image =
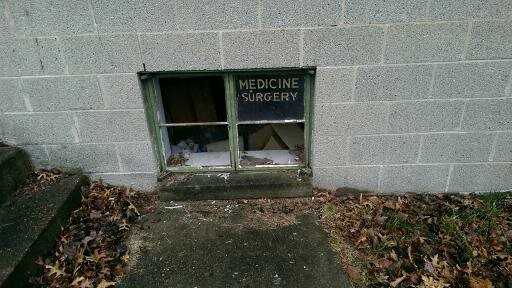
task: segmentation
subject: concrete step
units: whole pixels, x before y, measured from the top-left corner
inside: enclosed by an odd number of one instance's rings
[[[30,277],[35,275],[38,268],[35,262],[38,256],[47,255],[53,248],[56,237],[60,231],[60,227],[65,225],[72,211],[79,206],[81,199],[81,188],[89,183],[87,177],[82,175],[73,175],[65,178],[56,183],[37,192],[30,198],[19,198],[13,197],[0,207],[0,287],[25,287]]]
[[[290,171],[286,172],[274,172],[228,173],[190,174],[174,174],[167,178],[162,180],[157,189],[159,196],[162,201],[202,200],[225,199],[275,198],[286,197],[304,197],[313,195],[311,179],[309,175],[302,175],[295,171]]]
[[[32,170],[29,155],[21,149],[14,147],[0,147],[0,205],[6,201],[17,189]]]

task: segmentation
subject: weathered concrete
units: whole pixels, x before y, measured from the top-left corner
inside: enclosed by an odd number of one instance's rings
[[[37,193],[32,198],[16,198],[0,207],[0,254],[0,288],[24,287],[30,276],[34,275],[37,270],[36,257],[49,253],[53,247],[55,239],[60,230],[60,226],[64,226],[71,212],[79,205],[81,197],[80,190],[88,181],[87,177],[79,175],[69,177]]]
[[[392,193],[394,188],[420,192],[427,187],[442,187],[438,182],[433,186],[423,186],[422,181],[407,181],[407,188],[395,181],[408,171],[430,170],[408,166],[418,164],[450,166],[456,172],[455,165],[461,165],[462,175],[477,179],[482,169],[489,169],[485,174],[508,176],[492,178],[497,187],[509,187],[512,142],[505,138],[512,130],[512,1],[508,0],[372,0],[264,0],[254,1],[232,0],[90,0],[3,0],[0,9],[0,88],[0,141],[33,147],[34,164],[40,167],[59,159],[67,160],[66,154],[48,159],[47,151],[53,149],[53,157],[62,152],[48,145],[104,144],[116,147],[117,157],[100,158],[99,148],[79,167],[93,177],[149,190],[157,185],[157,174],[152,168],[159,156],[141,145],[137,148],[126,142],[155,143],[148,130],[137,72],[212,70],[314,68],[313,122],[312,167],[314,181],[323,188],[341,185]],[[422,134],[422,141],[418,148],[418,161],[382,161],[381,155],[388,153],[390,145],[374,145],[372,140],[389,135]],[[491,142],[484,141],[478,154],[465,155],[471,143],[448,140],[431,143],[438,133],[455,133],[460,132],[490,133],[496,136]],[[350,147],[354,141],[369,148],[378,157],[354,163],[349,156],[361,154]],[[444,180],[451,191],[468,187],[451,175]],[[396,136],[413,142],[395,146],[407,154],[416,143],[416,137]],[[467,161],[483,164],[474,169],[463,167]],[[36,89],[45,86],[56,93],[50,93]],[[454,143],[449,150],[444,143]]]
[[[199,288],[230,287],[317,287],[351,287],[329,246],[325,233],[319,224],[317,216],[310,214],[300,215],[283,225],[273,226],[272,219],[263,220],[270,222],[257,225],[247,219],[255,214],[250,208],[244,212],[240,206],[250,204],[219,204],[222,212],[208,211],[208,206],[193,207],[197,204],[177,203],[185,208],[165,209],[166,203],[159,203],[159,211],[149,216],[143,230],[137,230],[131,237],[129,241],[130,256],[132,261],[128,275],[121,282],[120,287],[195,287]],[[272,214],[274,221],[281,216]]]
[[[18,187],[22,184],[25,178],[30,172],[32,168],[30,163],[28,154],[24,151],[18,148],[10,147],[0,147],[0,205],[6,201],[10,195],[14,193]]]
[[[168,179],[164,179],[159,186],[158,190],[160,198],[164,201],[171,200],[191,200],[260,198],[301,197],[313,195],[310,177],[303,175],[299,175],[295,172],[283,172],[225,173],[199,174],[187,176],[178,174],[173,175]]]

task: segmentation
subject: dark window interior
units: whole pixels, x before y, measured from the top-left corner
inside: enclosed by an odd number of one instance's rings
[[[227,122],[224,83],[223,77],[216,76],[214,77],[167,78],[160,79],[160,86],[162,97],[166,122],[171,123],[187,123],[210,122]]]

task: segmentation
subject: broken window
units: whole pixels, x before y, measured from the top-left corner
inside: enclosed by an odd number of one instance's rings
[[[309,141],[308,107],[311,85],[311,74],[304,71],[281,71],[260,73],[241,72],[223,73],[190,73],[182,75],[157,75],[147,82],[151,83],[149,90],[155,95],[155,112],[159,136],[162,146],[157,149],[161,154],[163,167],[171,170],[196,169],[242,170],[263,167],[303,167],[308,165],[308,145]]]

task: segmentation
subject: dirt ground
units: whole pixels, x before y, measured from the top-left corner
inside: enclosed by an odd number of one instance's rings
[[[322,216],[324,227],[329,234],[330,242],[351,279],[359,287],[495,287],[512,287],[512,193],[496,193],[473,195],[430,194],[426,193],[389,196],[376,195],[350,194],[341,190],[336,192],[330,191],[319,191],[318,196],[324,203]]]

